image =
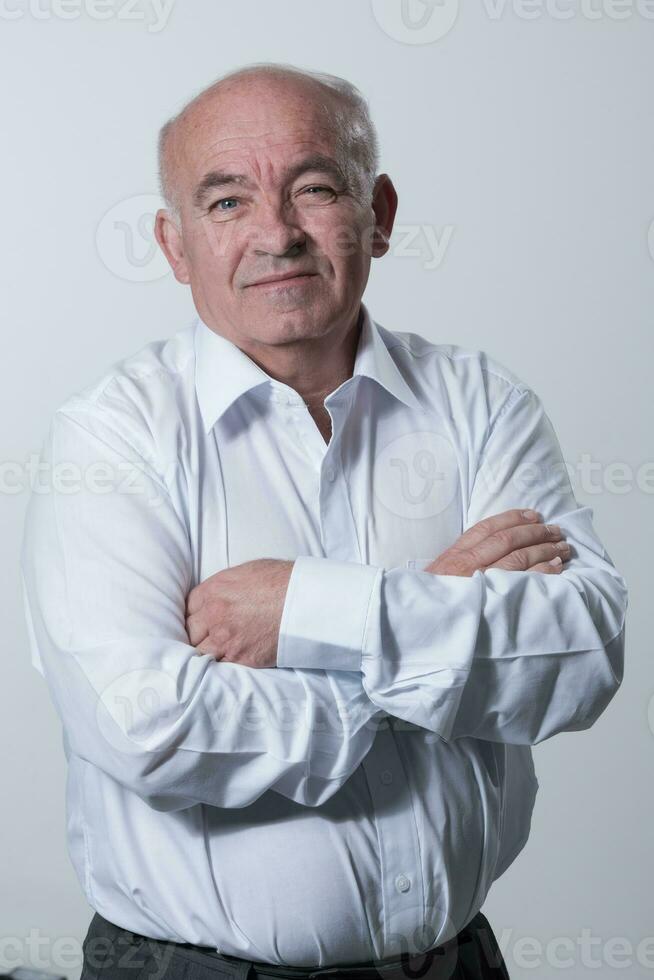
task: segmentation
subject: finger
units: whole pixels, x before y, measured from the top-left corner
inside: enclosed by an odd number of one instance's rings
[[[475,547],[467,551],[477,565],[487,567],[526,547],[536,544],[548,543],[559,541],[562,537],[561,529],[555,525],[547,525],[539,523],[531,525],[525,524],[504,529],[495,533],[481,542]]]
[[[187,617],[185,622],[187,634],[192,645],[196,646],[201,641],[208,636],[208,630],[204,622],[204,619],[200,613],[196,613]]]
[[[570,545],[564,541],[553,541],[518,549],[505,556],[488,567],[499,567],[511,570],[519,570],[526,571],[538,563],[547,562],[559,554],[564,561],[570,557],[571,551]]]
[[[558,574],[565,569],[565,561],[561,560],[559,555],[555,559],[537,564],[527,570],[527,572],[539,572],[547,574]]]
[[[490,516],[481,520],[460,535],[456,543],[457,548],[463,548],[474,547],[484,540],[490,535],[502,530],[519,525],[536,525],[542,520],[537,511],[535,517],[527,517],[524,510],[518,509],[511,509],[496,515]]]
[[[199,585],[193,588],[189,593],[186,600],[186,612],[187,616],[198,612],[202,607],[204,599],[203,593]]]
[[[196,650],[201,654],[210,654],[214,659],[218,660],[222,659],[222,653],[214,641],[213,642],[209,636],[199,644],[196,644]]]

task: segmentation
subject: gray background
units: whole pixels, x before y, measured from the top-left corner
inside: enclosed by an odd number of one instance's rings
[[[630,589],[625,683],[591,730],[560,735],[534,749],[540,789],[530,843],[493,889],[485,905],[513,977],[649,977],[654,971],[654,919],[652,915],[651,763],[654,711],[648,603],[653,501],[651,378],[654,281],[654,153],[652,108],[654,7],[625,0],[532,0],[523,6],[516,0],[446,0],[430,12],[419,0],[409,0],[409,26],[401,19],[402,0],[214,2],[180,0],[161,14],[146,0],[129,8],[120,0],[95,16],[90,1],[5,0],[0,17],[2,128],[2,259],[5,343],[2,364],[4,466],[2,499],[4,664],[1,692],[4,797],[1,840],[0,969],[30,962],[79,977],[79,947],[91,916],[66,855],[64,807],[65,766],[59,724],[42,679],[30,665],[17,572],[18,549],[29,484],[26,463],[40,447],[52,411],[67,395],[101,374],[110,362],[186,325],[193,313],[189,292],[175,282],[148,242],[156,183],[156,129],[183,101],[225,70],[256,60],[285,61],[349,77],[369,97],[382,142],[382,169],[391,174],[401,196],[392,253],[374,264],[366,299],[374,318],[391,329],[415,330],[437,341],[484,349],[511,368],[541,395],[571,467],[578,500],[593,507],[597,530]],[[593,465],[590,481],[580,468],[585,457]]]

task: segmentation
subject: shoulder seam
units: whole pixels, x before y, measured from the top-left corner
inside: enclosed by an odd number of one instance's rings
[[[73,402],[77,399],[80,403],[92,406],[96,405],[112,384],[125,380],[138,382],[164,373],[171,376],[178,375],[185,370],[195,353],[194,348],[190,348],[186,358],[176,371],[166,366],[154,367],[141,373],[131,373],[127,371],[122,372],[116,371],[109,376],[104,384],[95,394],[93,398],[86,397],[81,394],[74,393],[69,396],[69,400]],[[68,405],[66,400],[62,405]]]
[[[497,414],[488,431],[488,436],[490,436],[505,413],[522,398],[532,393],[530,388],[521,389],[512,384],[512,389],[505,399],[504,403]],[[517,397],[514,396],[517,391]]]
[[[141,461],[145,464],[143,471],[148,477],[158,483],[168,496],[170,496],[170,491],[166,483],[164,478],[147,455],[144,455],[143,451],[135,446],[131,440],[120,432],[116,434],[127,444],[137,457],[139,461]],[[111,451],[123,456],[122,453],[103,439],[98,435],[85,427],[76,419],[66,411],[59,408],[55,411],[54,416],[61,415],[80,428],[108,446]],[[78,409],[83,412],[89,407],[94,408],[94,403],[88,402]]]
[[[422,352],[414,351],[399,338],[394,338],[394,342],[388,347],[389,351],[399,346],[414,358],[422,358],[430,354],[434,354],[449,360],[458,360],[475,358],[484,351],[470,351],[464,350],[457,353],[449,353],[439,349],[438,344]],[[513,389],[523,393],[530,389],[528,385],[521,381],[517,384],[512,381],[503,374],[489,366],[480,362],[480,366],[481,370],[502,380]]]

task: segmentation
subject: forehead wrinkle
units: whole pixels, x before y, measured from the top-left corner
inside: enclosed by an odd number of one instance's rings
[[[277,163],[271,159],[260,160],[249,152],[244,156],[233,153],[229,148],[217,154],[209,153],[205,163],[200,169],[203,175],[199,180],[194,191],[194,203],[200,203],[198,188],[211,173],[230,174],[235,178],[234,183],[248,183],[252,177],[256,181],[273,186],[298,177],[297,171],[303,170],[330,173],[334,167],[342,179],[346,179],[346,174],[337,157],[328,152],[324,152],[319,144],[309,140],[299,140],[296,145],[296,150],[291,161],[282,163],[278,179],[275,174]],[[287,147],[288,141],[282,140],[278,143],[272,144],[265,149],[273,149],[278,146]],[[312,158],[318,158],[312,167]],[[324,157],[324,162],[319,159]]]
[[[230,135],[215,135],[200,152],[205,158],[215,152],[222,154],[237,153],[244,143],[260,147],[263,152],[294,146],[300,147],[304,146],[315,147],[316,152],[321,152],[325,155],[333,154],[336,140],[328,137],[335,135],[326,130],[304,129],[281,135],[278,130],[270,130],[263,133]],[[324,140],[324,150],[321,141]],[[246,152],[250,151],[246,146]]]
[[[273,188],[278,184],[283,185],[294,180],[306,173],[322,173],[338,181],[346,181],[346,176],[336,160],[321,154],[313,154],[304,157],[295,163],[284,167],[278,182],[271,172],[268,182]],[[193,204],[201,207],[205,199],[212,190],[232,184],[246,187],[251,186],[256,182],[245,174],[231,173],[227,170],[213,170],[206,171],[193,192]],[[256,167],[258,182],[262,184],[260,167]],[[275,170],[272,166],[268,170]]]

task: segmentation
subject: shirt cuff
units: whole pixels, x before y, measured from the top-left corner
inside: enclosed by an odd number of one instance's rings
[[[375,566],[314,556],[301,556],[295,559],[289,582],[281,619],[277,651],[277,667],[349,670],[361,670],[363,639],[376,580],[383,570]]]

